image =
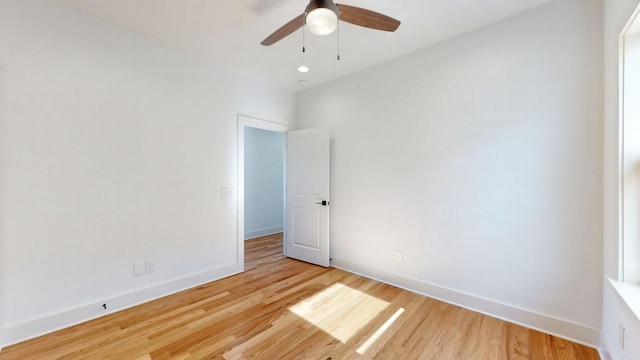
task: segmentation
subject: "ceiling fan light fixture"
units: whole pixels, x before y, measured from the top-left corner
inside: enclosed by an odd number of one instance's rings
[[[337,27],[338,17],[336,13],[330,9],[324,8],[316,8],[307,14],[306,19],[306,23],[307,27],[311,33],[318,35],[327,35],[332,33]]]
[[[331,0],[311,0],[305,10],[305,24],[310,32],[317,35],[327,35],[333,32],[337,28],[339,10],[337,5]]]
[[[306,26],[311,33],[319,35],[326,35],[331,33],[338,28],[339,21],[342,21],[370,29],[392,32],[396,31],[401,22],[388,16],[366,9],[342,4],[338,5],[332,0],[309,0],[304,12],[279,28],[260,43],[261,45],[270,46],[295,32],[297,30]],[[303,52],[305,52],[304,43],[304,31],[303,34]]]

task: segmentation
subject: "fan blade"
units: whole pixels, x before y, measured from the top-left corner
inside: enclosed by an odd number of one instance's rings
[[[388,16],[369,10],[357,7],[339,4],[337,4],[340,11],[340,20],[353,24],[364,27],[379,30],[393,32],[398,28],[401,22]]]
[[[304,25],[304,14],[300,15],[281,27],[261,42],[261,45],[269,46],[279,41],[292,33],[300,28]]]

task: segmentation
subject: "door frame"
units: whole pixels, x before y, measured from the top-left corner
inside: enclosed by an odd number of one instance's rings
[[[289,130],[287,125],[238,113],[237,118],[237,197],[237,261],[241,268],[243,273],[244,271],[244,206],[245,174],[244,173],[245,143],[245,128],[248,127],[277,132],[281,133],[285,133]],[[285,222],[286,216],[283,216],[283,231],[285,236],[283,236],[283,251],[287,251],[284,245],[284,239],[286,239],[286,226]],[[286,154],[284,154],[285,168],[286,170]]]

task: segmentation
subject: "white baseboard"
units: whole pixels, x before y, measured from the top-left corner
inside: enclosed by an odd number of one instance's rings
[[[242,272],[245,267],[241,264],[233,264],[188,276],[129,293],[113,297],[102,302],[89,304],[30,321],[0,329],[0,350],[4,347],[27,340],[100,317],[156,299],[216,280]],[[108,304],[108,310],[100,310],[103,303]]]
[[[283,232],[283,228],[284,227],[280,226],[279,227],[275,227],[271,228],[258,230],[254,231],[245,232],[245,234],[244,239],[247,240],[259,237],[275,234]]]
[[[331,265],[337,268],[390,284],[410,291],[500,319],[594,348],[598,348],[601,332],[597,329],[538,313],[461,292],[391,273],[375,268],[339,259],[333,258]]]

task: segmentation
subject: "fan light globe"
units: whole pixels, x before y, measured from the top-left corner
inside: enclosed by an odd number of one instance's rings
[[[336,29],[338,20],[338,16],[333,10],[325,8],[316,8],[309,12],[306,16],[306,25],[310,32],[317,35],[327,35],[331,33]]]

